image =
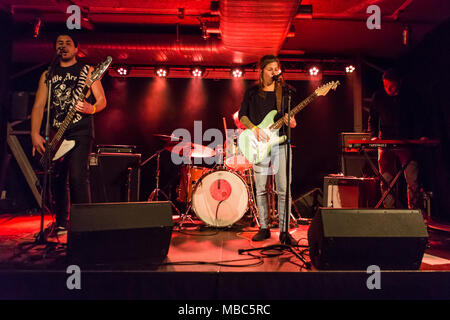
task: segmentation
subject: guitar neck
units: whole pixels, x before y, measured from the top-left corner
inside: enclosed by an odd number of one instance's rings
[[[294,116],[303,109],[311,102],[317,97],[316,91],[310,95],[310,96],[305,99],[294,108],[291,110],[290,115],[292,117]],[[272,125],[272,128],[275,129],[279,129],[283,126],[284,122],[283,117],[282,117]]]
[[[72,105],[67,114],[64,120],[60,126],[56,134],[53,139],[52,144],[56,144],[57,143],[61,140],[63,135],[68,127],[72,121],[76,113],[76,105],[79,101],[83,101],[90,88],[92,84],[90,81],[83,87],[83,89],[79,96],[74,105]]]

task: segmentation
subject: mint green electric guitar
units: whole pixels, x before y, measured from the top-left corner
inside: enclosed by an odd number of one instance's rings
[[[267,114],[261,123],[256,126],[263,130],[270,139],[266,142],[258,141],[253,131],[249,129],[243,131],[240,135],[238,141],[239,147],[242,153],[249,162],[253,164],[257,164],[264,160],[270,153],[273,146],[283,143],[288,138],[284,135],[279,137],[278,131],[284,125],[283,116],[275,122],[275,117],[277,114],[277,110],[273,110]],[[291,110],[290,115],[294,116],[311,102],[318,96],[325,96],[331,89],[335,90],[339,84],[339,81],[332,81],[318,88],[308,97]]]

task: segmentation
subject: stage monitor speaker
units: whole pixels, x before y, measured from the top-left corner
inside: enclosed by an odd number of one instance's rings
[[[71,263],[82,265],[91,265],[108,263],[117,264],[132,264],[147,263],[158,264],[162,262],[167,255],[171,239],[173,222],[172,217],[172,207],[169,201],[154,202],[113,203],[85,204],[73,204],[71,208],[70,221],[68,236],[68,257]]]
[[[91,202],[96,203],[123,202],[134,202],[139,201],[140,185],[140,162],[141,154],[119,153],[107,153],[101,154],[91,153],[89,159],[90,183]]]
[[[372,177],[376,176],[367,160],[363,154],[358,152],[355,150],[347,150],[346,148],[348,140],[357,140],[370,139],[370,134],[362,132],[344,132],[339,135],[340,165],[341,171],[345,176],[364,177]],[[375,165],[377,165],[377,150],[368,151],[368,155]]]
[[[365,270],[372,265],[376,265],[383,270],[392,270],[419,269],[426,247],[428,239],[427,229],[420,210],[352,209],[341,209],[321,208],[320,213],[315,216],[308,230],[308,238],[311,262],[317,269],[336,270]]]
[[[323,196],[322,192],[319,188],[315,188],[297,198],[297,199],[293,201],[294,208],[298,216],[302,218],[309,219],[313,218],[317,212],[318,212],[319,208],[323,206]]]

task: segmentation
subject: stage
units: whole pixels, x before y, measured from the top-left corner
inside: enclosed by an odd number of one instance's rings
[[[447,227],[431,222],[428,227],[429,243],[419,270],[381,270],[379,288],[369,289],[368,284],[373,274],[363,270],[341,271],[337,270],[321,271],[309,266],[307,234],[308,225],[300,225],[290,230],[293,237],[299,241],[299,246],[295,251],[259,250],[239,254],[238,250],[278,244],[279,228],[272,228],[271,238],[263,242],[252,242],[251,238],[257,231],[245,218],[227,229],[217,229],[208,227],[196,220],[180,230],[174,226],[168,256],[161,265],[122,265],[115,267],[108,265],[98,265],[92,268],[80,270],[80,289],[69,289],[72,273],[66,258],[66,235],[49,238],[53,245],[34,245],[34,234],[39,231],[40,214],[3,214],[0,218],[0,299],[124,299],[177,300],[250,300],[254,301],[265,300],[361,299],[450,299],[450,237]],[[53,220],[50,216],[46,216],[45,226]]]

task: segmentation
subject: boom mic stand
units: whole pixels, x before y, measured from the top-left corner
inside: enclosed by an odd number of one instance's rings
[[[44,165],[44,171],[42,188],[41,193],[41,213],[40,230],[35,239],[35,244],[48,244],[47,238],[49,232],[44,230],[44,218],[46,206],[47,198],[51,199],[49,188],[51,181],[50,182],[51,168],[51,159],[47,158]],[[46,80],[47,85],[48,89],[47,94],[46,119],[45,136],[45,143],[47,148],[50,141],[50,112],[52,81],[51,81],[57,61],[60,56],[61,50],[59,49],[52,60],[47,71]]]

